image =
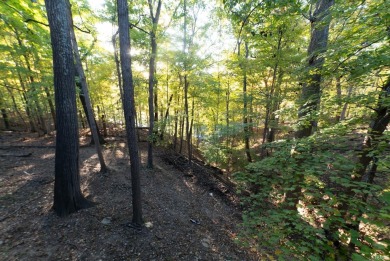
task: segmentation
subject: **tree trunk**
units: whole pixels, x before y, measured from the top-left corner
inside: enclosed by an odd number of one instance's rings
[[[311,35],[310,44],[308,50],[308,75],[305,82],[304,81],[300,100],[301,106],[298,111],[299,130],[295,134],[295,138],[304,138],[310,136],[317,126],[316,114],[319,107],[321,93],[320,89],[321,81],[321,72],[325,59],[322,54],[326,51],[329,33],[330,16],[329,11],[335,0],[317,0],[314,13],[310,14],[311,28]],[[299,200],[301,196],[301,185],[304,181],[304,176],[300,173],[298,173],[297,180],[297,184],[295,184],[295,189],[286,193],[286,197],[292,200],[291,208],[297,209]]]
[[[65,216],[80,209],[85,208],[91,205],[83,196],[80,189],[79,166],[79,144],[76,99],[72,46],[70,34],[70,23],[68,15],[69,2],[66,0],[45,0],[50,28],[53,53],[54,80],[57,122],[57,127],[55,161],[54,203],[53,207],[58,216]]]
[[[250,152],[250,142],[249,144],[250,137],[250,133],[248,121],[248,115],[247,102],[248,104],[247,97],[247,70],[245,65],[243,69],[244,70],[243,85],[243,115],[244,135],[245,151],[247,159],[248,162],[252,162],[252,158]],[[245,41],[245,61],[249,60],[248,59],[249,54],[248,43],[249,42]]]
[[[122,81],[121,76],[120,63],[118,56],[118,52],[116,42],[116,36],[118,33],[118,32],[112,36],[112,42],[114,50],[114,56],[116,68],[117,75],[118,81],[118,86],[119,88],[122,105],[123,105],[123,92]]]
[[[317,118],[316,114],[319,107],[321,92],[320,86],[322,77],[321,72],[325,59],[323,55],[327,48],[329,34],[330,16],[329,11],[335,0],[317,0],[314,13],[310,14],[311,28],[311,35],[310,44],[308,50],[308,73],[306,79],[303,84],[300,100],[301,105],[298,112],[299,129],[296,133],[296,138],[302,138],[310,136],[317,127]]]
[[[90,125],[91,132],[95,145],[96,150],[99,160],[101,168],[99,172],[107,172],[107,167],[105,163],[100,144],[100,139],[98,131],[89,96],[88,88],[86,79],[80,56],[77,42],[75,34],[73,28],[73,22],[71,9],[69,4],[69,11],[68,15],[70,24],[70,33],[73,51],[75,62],[75,73],[74,77],[77,76],[79,77],[79,84],[81,85],[81,89],[80,96],[82,92],[85,102],[85,107],[88,114],[86,113],[87,118]]]
[[[56,118],[55,109],[51,96],[50,92],[47,86],[44,87],[44,88],[47,98],[47,100],[49,105],[50,111],[53,120],[54,126],[55,131],[56,129]]]
[[[187,139],[188,153],[188,157],[189,163],[191,166],[192,162],[192,152],[193,148],[192,141],[193,123],[194,119],[194,108],[195,106],[194,97],[192,97],[192,101],[191,116],[191,120],[189,125],[189,129]]]
[[[11,97],[13,104],[15,110],[19,117],[23,123],[24,126],[27,131],[28,127],[29,126],[27,126],[25,121],[16,103],[16,101],[13,93],[10,89],[8,85],[9,84],[5,84],[5,86],[7,90]]]
[[[353,175],[357,181],[362,181],[366,172],[367,168],[374,157],[371,151],[377,147],[381,136],[382,136],[388,125],[390,120],[390,107],[389,103],[390,91],[390,78],[385,85],[381,88],[381,92],[378,100],[378,104],[375,110],[375,115],[371,121],[368,132],[363,143],[362,153],[359,156],[359,163],[357,168],[354,172],[355,175]],[[370,172],[368,177],[365,178],[365,180],[373,180],[375,173]]]
[[[82,123],[82,128],[85,129],[86,127],[83,115],[82,116],[82,112],[80,109],[78,112],[78,115],[80,119],[81,125]]]
[[[377,107],[375,109],[375,113],[369,125],[369,128],[362,145],[362,149],[358,156],[358,163],[351,176],[352,178],[352,182],[365,182],[371,184],[373,183],[375,177],[378,164],[375,151],[377,149],[382,137],[390,122],[390,106],[388,102],[390,95],[390,77],[380,91]],[[361,218],[364,213],[360,207],[358,211],[353,212],[353,214],[349,211],[350,205],[343,206],[341,205],[345,220],[351,222],[350,229],[355,231],[360,232],[359,226]],[[367,201],[369,194],[363,191],[362,195],[357,195],[356,191],[348,190],[348,196],[355,199],[359,198],[364,203]],[[351,256],[355,251],[355,243],[350,240],[349,247],[349,255]],[[333,235],[337,234],[337,227],[332,230]]]
[[[47,134],[48,132],[47,128],[41,107],[37,97],[36,98],[35,84],[35,80],[33,75],[33,71],[31,67],[27,53],[23,53],[23,57],[27,67],[28,73],[28,78],[30,82],[30,87],[28,91],[31,94],[29,98],[31,98],[35,105],[36,109],[36,113],[38,125],[43,133],[43,134]],[[16,38],[20,47],[22,48],[23,46],[22,40],[17,30],[15,30]]]
[[[156,80],[155,75],[156,67],[157,47],[157,43],[156,36],[161,7],[161,0],[158,1],[157,9],[155,14],[154,14],[152,2],[151,0],[148,0],[151,22],[152,20],[152,29],[149,33],[150,35],[150,39],[151,51],[149,63],[149,95],[148,99],[149,107],[149,118],[148,147],[148,151],[147,168],[153,168],[153,144],[155,143],[154,130],[154,125],[155,119],[156,121],[158,117],[157,102],[157,96],[154,95],[154,88]]]
[[[179,125],[180,131],[180,143],[179,152],[181,155],[183,146],[184,138],[184,131],[185,117],[183,116],[179,116],[180,118],[179,124],[180,126]]]
[[[5,129],[8,130],[10,129],[9,120],[8,115],[6,109],[2,108],[1,109],[1,113],[3,118]]]
[[[135,125],[135,109],[134,90],[131,66],[130,47],[130,37],[129,30],[130,26],[127,0],[117,0],[118,23],[119,27],[120,53],[121,66],[124,97],[124,110],[127,136],[131,165],[132,188],[133,212],[133,216],[132,223],[139,227],[142,223],[141,187],[140,182],[140,164],[138,152],[138,146]]]
[[[341,84],[341,80],[342,76],[337,76],[336,79],[336,95],[337,99],[336,103],[338,107],[341,107],[342,105],[342,95]],[[336,122],[340,122],[341,114],[337,115],[336,116]]]
[[[31,132],[35,132],[37,131],[35,121],[34,123],[34,118],[33,116],[31,103],[30,99],[27,94],[27,91],[21,76],[19,72],[18,73],[18,78],[21,85],[23,91],[22,94],[23,99],[25,102],[25,107],[27,116],[29,121],[30,129]]]
[[[106,137],[108,136],[107,124],[106,120],[106,116],[105,114],[101,114],[101,119],[103,130],[103,136]]]
[[[280,28],[278,28],[278,43],[276,51],[275,64],[273,70],[272,76],[271,93],[271,105],[269,115],[269,121],[270,125],[266,140],[268,144],[276,140],[275,139],[276,131],[278,127],[278,121],[275,114],[279,107],[280,101],[280,87],[282,79],[283,74],[279,67],[279,62],[281,47],[284,31]]]
[[[90,121],[90,118],[92,118],[94,125],[96,128],[97,133],[99,142],[101,144],[105,144],[106,142],[100,132],[99,126],[98,125],[94,116],[90,117],[90,115],[86,100],[86,95],[85,97],[84,92],[80,81],[78,79],[76,82],[76,85],[79,90],[79,98],[85,115],[89,126],[90,126],[92,138],[91,139],[91,144],[95,144],[95,141]],[[77,71],[76,73],[76,78],[79,78]],[[92,106],[93,105],[90,105],[91,109],[90,109],[93,114]]]
[[[162,124],[160,132],[160,140],[163,140],[164,138],[165,129],[167,124],[169,113],[170,105],[173,98],[173,94],[171,94],[169,98],[166,110],[164,117],[162,121]]]
[[[340,114],[339,121],[341,121],[345,120],[348,107],[348,102],[345,102],[343,106],[342,110]],[[352,94],[353,90],[353,87],[349,87],[348,89],[347,98],[350,98]]]

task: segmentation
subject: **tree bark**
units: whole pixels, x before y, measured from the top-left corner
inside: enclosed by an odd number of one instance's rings
[[[390,78],[385,85],[381,88],[381,92],[379,96],[377,107],[375,109],[375,115],[371,121],[368,132],[363,143],[362,153],[359,156],[359,162],[358,166],[355,170],[353,175],[356,181],[362,181],[365,175],[367,169],[369,165],[374,159],[372,152],[377,146],[381,136],[382,136],[388,125],[390,120],[390,106],[388,101],[390,96]],[[369,172],[365,180],[373,180],[374,178],[375,172]]]
[[[96,128],[97,136],[98,134],[98,139],[100,144],[105,144],[106,142],[102,136],[100,132],[99,127],[96,121],[95,116],[90,117],[90,115],[86,100],[86,96],[85,95],[80,81],[78,79],[76,82],[76,85],[79,90],[79,98],[85,115],[89,126],[90,126],[92,138],[91,139],[91,144],[95,144],[95,141],[91,126],[90,120],[93,120],[94,124]],[[77,79],[78,78],[79,78],[77,71],[75,75]],[[93,113],[92,106],[91,104],[90,106],[92,114]]]
[[[301,106],[298,111],[299,130],[295,134],[296,139],[309,137],[317,126],[316,114],[319,107],[321,92],[320,88],[322,75],[321,72],[325,59],[322,54],[326,51],[329,33],[330,16],[329,12],[331,7],[334,3],[334,0],[317,0],[314,13],[310,14],[311,28],[311,37],[308,52],[308,75],[305,82],[304,81],[300,100]],[[301,196],[302,190],[301,185],[304,181],[304,177],[301,173],[297,173],[297,183],[294,190],[291,190],[286,193],[286,198],[291,199],[293,203],[290,208],[297,210],[299,199]]]
[[[369,125],[369,128],[362,145],[362,149],[358,156],[357,164],[351,176],[352,178],[352,182],[365,182],[371,184],[373,183],[375,177],[378,164],[375,150],[377,149],[382,136],[390,122],[390,106],[388,101],[390,96],[390,77],[386,83],[382,86],[374,116],[373,116]],[[360,232],[359,228],[361,217],[364,213],[361,208],[354,212],[349,211],[350,205],[341,206],[344,217],[345,220],[351,222],[350,229]],[[370,192],[357,193],[350,189],[347,193],[350,198],[359,198],[364,204],[367,200]],[[355,251],[355,243],[350,240],[349,247],[349,253],[350,257]],[[332,230],[333,235],[337,234],[337,227]]]
[[[68,0],[45,0],[50,28],[53,53],[54,83],[55,90],[57,133],[56,137],[55,168],[54,203],[53,208],[58,216],[66,216],[73,212],[91,205],[83,196],[80,189],[79,166],[79,143],[76,101],[76,97],[72,46],[70,34],[70,23],[68,15],[68,8],[69,4]]]
[[[77,42],[75,34],[73,28],[73,20],[70,5],[69,3],[68,14],[68,18],[70,30],[70,34],[73,51],[75,62],[75,78],[76,74],[79,78],[79,79],[83,96],[85,101],[86,115],[90,126],[91,132],[95,145],[96,150],[99,160],[101,168],[99,171],[103,173],[108,171],[107,167],[105,163],[100,144],[100,138],[98,132],[97,127],[90,100],[89,95],[88,88],[84,71],[82,65]]]
[[[327,48],[329,34],[330,16],[330,9],[334,3],[334,0],[317,0],[314,13],[310,14],[311,30],[311,36],[308,51],[308,73],[302,87],[300,102],[301,105],[298,112],[299,129],[296,133],[296,138],[302,138],[310,136],[317,127],[317,118],[316,114],[320,105],[321,91],[320,86],[322,77],[321,72],[325,59],[323,55]]]
[[[134,90],[131,66],[130,47],[130,37],[129,30],[130,26],[127,0],[117,0],[118,23],[119,27],[120,56],[122,76],[124,99],[124,109],[127,137],[131,164],[132,190],[133,214],[132,224],[139,226],[142,224],[141,186],[140,183],[140,164],[138,152],[138,147],[135,124],[135,111]]]

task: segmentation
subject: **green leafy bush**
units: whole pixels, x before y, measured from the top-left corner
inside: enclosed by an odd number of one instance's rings
[[[345,135],[343,127],[331,132],[326,132],[301,140],[290,140],[274,143],[268,145],[274,151],[273,155],[262,160],[248,165],[245,172],[235,173],[235,179],[239,182],[242,190],[250,191],[250,196],[242,198],[246,210],[243,219],[244,230],[241,239],[247,242],[253,242],[260,248],[267,246],[272,247],[279,260],[289,260],[293,257],[299,260],[331,260],[342,259],[363,260],[376,258],[380,260],[388,255],[389,247],[384,235],[389,232],[385,227],[385,221],[389,222],[389,190],[385,180],[380,180],[381,184],[369,184],[364,178],[360,181],[352,177],[356,166],[355,161],[360,140],[350,135]],[[375,151],[378,162],[386,156],[380,155],[379,149]]]

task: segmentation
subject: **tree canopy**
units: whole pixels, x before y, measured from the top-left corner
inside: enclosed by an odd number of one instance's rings
[[[330,0],[253,1],[155,0],[129,2],[128,26],[131,50],[119,49],[118,8],[117,1],[107,0],[100,7],[93,1],[71,1],[75,32],[93,109],[99,126],[109,135],[116,135],[125,128],[125,117],[137,128],[149,128],[148,140],[150,146],[163,145],[183,154],[190,162],[195,157],[223,170],[227,178],[235,182],[242,193],[245,212],[243,218],[244,229],[238,240],[262,252],[266,244],[277,247],[271,254],[283,260],[288,256],[318,260],[387,258],[389,250],[388,227],[389,217],[389,190],[390,156],[389,149],[390,91],[389,2],[382,0],[348,1]],[[5,129],[18,129],[45,134],[57,129],[52,70],[52,54],[48,20],[43,1],[24,1],[10,0],[0,2],[0,71],[0,107],[3,119],[1,127]],[[130,83],[125,79],[130,73],[132,77],[134,102],[127,93]],[[82,109],[78,109],[78,119],[82,127],[86,118]],[[120,66],[129,51],[132,66]],[[122,101],[131,103],[123,107]],[[139,216],[134,223],[142,222]],[[149,167],[154,166],[150,157]]]

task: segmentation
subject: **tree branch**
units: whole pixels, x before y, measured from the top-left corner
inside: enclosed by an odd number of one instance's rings
[[[365,44],[352,53],[348,55],[345,59],[338,63],[338,64],[333,71],[339,70],[338,69],[339,67],[351,58],[356,55],[360,52],[365,49],[382,40],[383,38],[381,37],[367,44]]]
[[[130,29],[134,27],[135,28],[136,28],[141,31],[148,35],[150,35],[150,33],[143,29],[139,27],[135,24],[130,23]]]
[[[45,23],[29,18],[24,21],[25,22],[34,22],[45,26],[49,26],[50,25]],[[74,29],[75,28],[80,31],[84,33],[86,33],[90,34],[92,32],[89,29],[85,30],[78,27],[79,26],[74,25]]]
[[[45,23],[29,18],[24,21],[24,22],[28,23],[29,22],[34,22],[45,26],[49,26],[50,25]]]

